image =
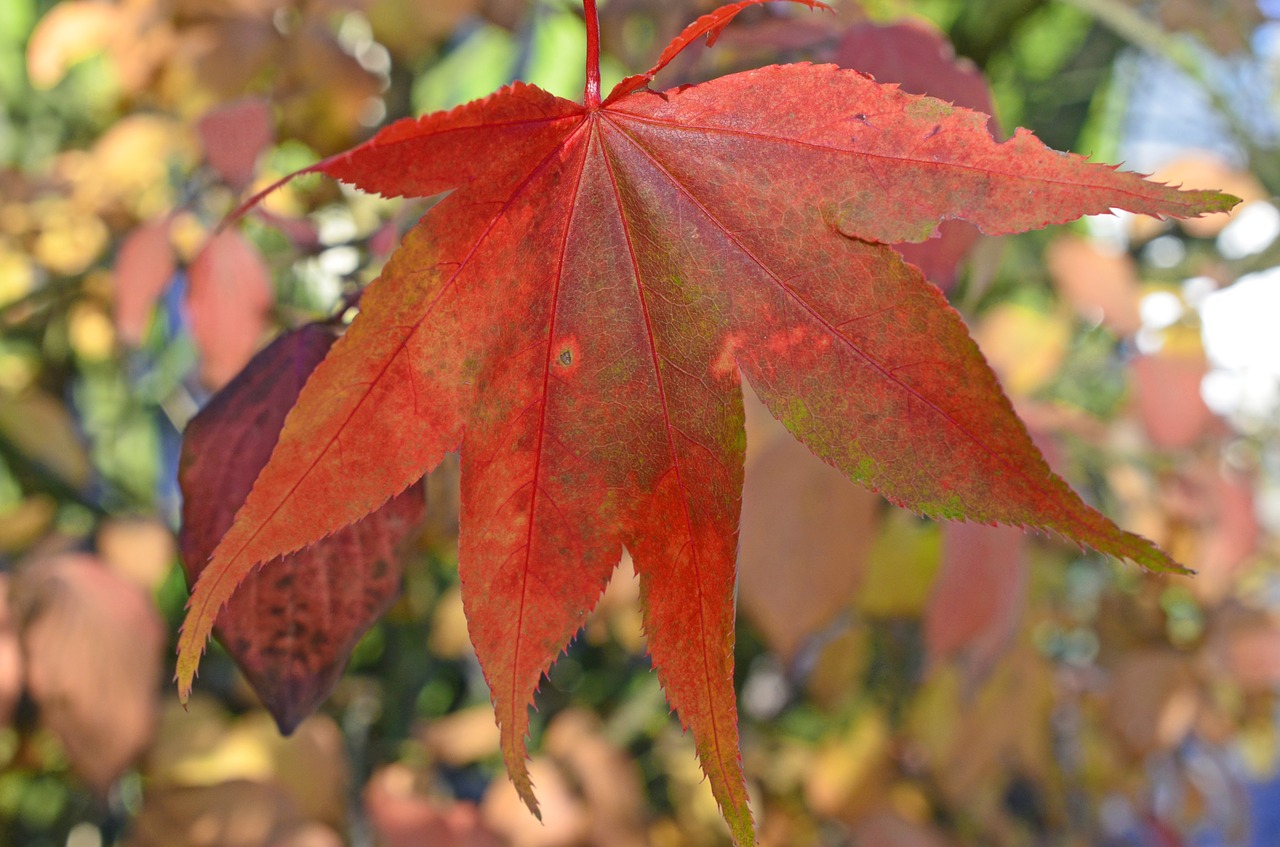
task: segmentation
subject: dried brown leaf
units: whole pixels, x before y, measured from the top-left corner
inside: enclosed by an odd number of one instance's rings
[[[746,467],[740,538],[738,590],[743,610],[756,625],[771,648],[786,661],[792,660],[806,640],[850,606],[865,574],[867,556],[875,537],[876,513],[882,499],[872,491],[848,485],[843,475],[818,459],[770,418],[771,432],[762,448],[754,452]]]
[[[20,572],[14,586],[14,599],[27,666],[27,688],[40,709],[41,721],[60,738],[73,768],[99,793],[105,793],[114,781],[148,745],[154,730],[158,689],[161,679],[161,651],[166,641],[165,628],[149,596],[90,556],[68,554],[32,564]]]

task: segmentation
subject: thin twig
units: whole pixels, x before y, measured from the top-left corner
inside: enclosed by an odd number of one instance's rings
[[[1129,6],[1115,0],[1059,0],[1063,3],[1089,15],[1133,46],[1169,62],[1184,73],[1207,94],[1213,108],[1222,116],[1235,139],[1243,146],[1257,175],[1272,193],[1280,193],[1280,172],[1270,173],[1275,169],[1270,163],[1271,157],[1257,145],[1252,131],[1240,118],[1231,101],[1219,88],[1206,67],[1201,50],[1197,50],[1188,40],[1167,31],[1159,23],[1144,16]]]

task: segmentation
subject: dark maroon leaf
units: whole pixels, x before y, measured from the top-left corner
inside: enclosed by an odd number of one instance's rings
[[[341,674],[355,644],[398,594],[402,569],[400,547],[421,518],[424,506],[422,486],[413,486],[365,518],[247,578],[218,616],[215,631],[286,734],[328,697]],[[185,498],[181,544],[187,578],[193,585],[272,452],[287,413],[314,367],[322,360],[337,337],[331,328],[315,323],[284,335],[263,351],[190,422],[185,435],[180,480]]]

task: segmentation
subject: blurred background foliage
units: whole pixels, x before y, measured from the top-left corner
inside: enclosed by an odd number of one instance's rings
[[[183,425],[276,332],[341,312],[427,205],[365,197],[311,178],[270,195],[238,230],[214,237],[214,226],[244,192],[359,141],[387,121],[464,102],[518,77],[576,99],[585,55],[580,8],[562,0],[7,0],[0,4],[0,844],[27,847],[327,847],[331,845],[721,845],[728,834],[646,660],[627,560],[581,638],[553,669],[538,699],[532,768],[546,823],[530,819],[503,776],[486,689],[468,643],[456,577],[456,467],[448,463],[428,479],[428,517],[406,564],[402,596],[361,641],[330,702],[284,740],[225,654],[214,648],[185,713],[168,681],[186,589],[175,546],[178,453]],[[1000,241],[954,232],[919,259],[964,315],[1048,458],[1089,500],[1200,571],[1196,578],[1158,577],[1016,530],[923,522],[846,483],[752,409],[742,536],[738,668],[744,759],[765,845],[1280,845],[1280,545],[1280,340],[1280,235],[1275,3],[1235,0],[866,0],[823,14],[766,6],[744,13],[713,51],[691,50],[659,81],[673,85],[767,62],[819,59],[857,65],[882,48],[906,73],[952,59],[919,26],[945,32],[967,70],[989,79],[1000,127],[1028,126],[1049,143],[1196,187],[1223,188],[1249,201],[1232,215],[1178,223],[1118,216]],[[606,83],[648,66],[664,42],[714,1],[610,0],[602,5]],[[856,30],[910,19],[916,30]]]

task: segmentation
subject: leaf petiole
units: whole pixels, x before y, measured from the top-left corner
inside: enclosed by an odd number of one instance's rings
[[[596,4],[596,0],[583,0],[586,26],[587,51],[586,64],[586,80],[584,92],[584,104],[588,110],[597,110],[601,104],[600,43],[599,24]]]

